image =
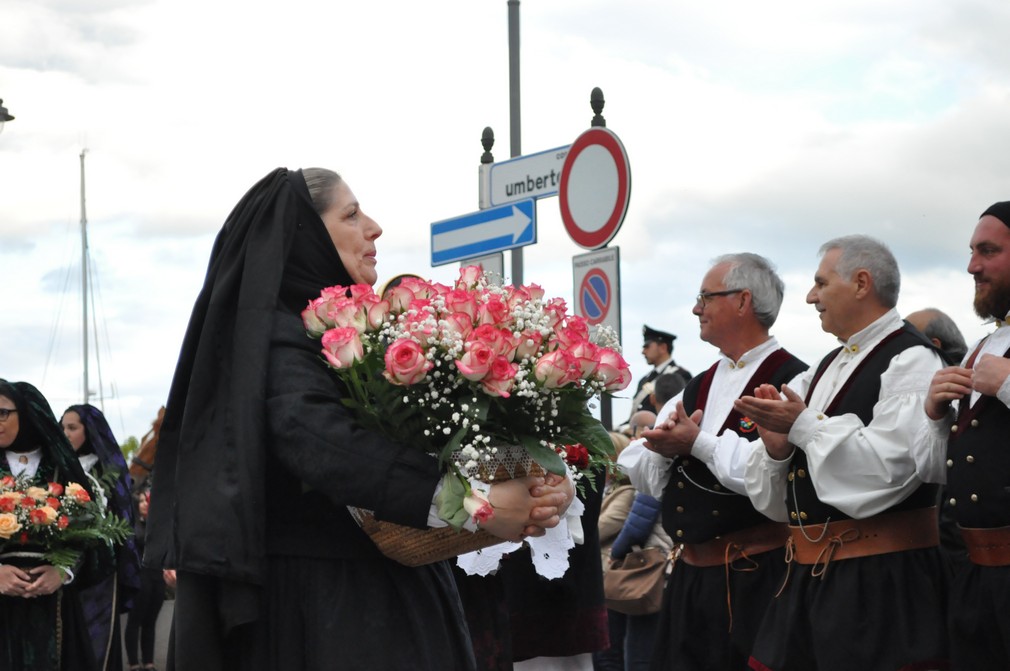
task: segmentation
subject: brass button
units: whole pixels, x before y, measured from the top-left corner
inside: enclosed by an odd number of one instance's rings
[[[970,498],[972,502],[976,502],[978,501],[978,497],[976,494],[972,494],[970,497]]]
[[[956,433],[958,431],[958,427],[956,424],[951,426],[950,430],[952,433]]]
[[[967,463],[974,463],[975,460],[973,456],[972,455],[968,455],[966,458]]]
[[[797,513],[794,511],[793,510],[790,514],[791,519],[796,520],[797,518]]]
[[[946,463],[948,467],[952,467],[954,462],[953,461],[952,459],[948,459]]]
[[[806,520],[808,517],[807,513],[801,511],[799,514],[801,520]]]
[[[816,417],[818,420],[822,420],[826,418],[825,417],[822,413],[818,413],[816,416]]]
[[[684,510],[683,506],[678,506],[680,505],[676,506],[676,512],[679,513],[683,513],[684,511]]]
[[[683,530],[679,530],[678,528],[675,535],[678,537],[683,537],[684,533]]]
[[[681,489],[684,489],[685,485],[683,481],[678,481],[677,483],[677,487]]]
[[[794,472],[789,472],[788,476],[787,477],[788,481],[792,482],[793,481],[795,476]]]
[[[798,469],[797,472],[797,476],[801,478],[805,478],[806,477],[806,473],[804,469]]]
[[[970,423],[970,424],[973,428],[979,426],[979,421],[976,419],[972,419]]]
[[[952,498],[949,499],[949,503],[951,506],[955,506],[957,502],[956,503],[956,499],[952,497]]]

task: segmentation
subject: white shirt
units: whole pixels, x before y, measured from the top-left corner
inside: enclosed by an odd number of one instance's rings
[[[730,429],[717,435],[733,408],[733,402],[740,397],[754,373],[767,357],[780,348],[776,339],[772,337],[765,342],[742,355],[739,361],[734,361],[723,354],[713,377],[700,425],[700,432],[692,446],[691,454],[706,464],[722,485],[739,494],[746,494],[743,476],[748,457],[755,444]],[[644,439],[637,439],[622,451],[618,459],[618,466],[628,475],[635,488],[661,500],[663,491],[670,478],[670,466],[674,461],[644,447]],[[676,405],[684,398],[683,391],[663,406],[657,415],[657,425],[676,411]]]
[[[923,446],[923,457],[919,466],[924,478],[933,478],[927,481],[946,482],[946,448],[950,427],[956,415],[958,402],[954,401],[946,417],[935,421],[924,415],[924,421],[919,431],[918,440]],[[1010,328],[1005,321],[992,334],[978,341],[969,349],[961,363],[962,367],[977,348],[976,362],[984,353],[1002,357],[1010,347]],[[996,394],[996,398],[1010,408],[1010,376],[1004,380]],[[973,390],[969,402],[972,407],[983,394]]]
[[[18,453],[7,450],[5,453],[9,468],[13,476],[17,478],[23,475],[30,478],[34,477],[37,471],[41,461],[41,448],[37,448],[29,452]],[[25,456],[26,460],[25,463],[21,463],[20,458]]]
[[[818,383],[806,408],[793,425],[788,436],[790,442],[806,453],[810,475],[818,498],[853,518],[865,518],[879,513],[905,499],[923,482],[917,466],[924,461],[923,449],[914,439],[921,422],[923,404],[931,378],[943,365],[940,357],[934,350],[924,347],[911,347],[894,356],[882,376],[879,397],[873,409],[873,418],[867,426],[853,413],[828,417],[823,413],[855,369],[886,336],[903,326],[897,310],[893,309],[843,343],[843,349],[828,366]],[[745,469],[746,490],[757,509],[776,521],[787,521],[786,486],[790,459],[775,461],[762,449],[754,449]],[[816,369],[812,367],[789,385],[801,398],[806,395]]]

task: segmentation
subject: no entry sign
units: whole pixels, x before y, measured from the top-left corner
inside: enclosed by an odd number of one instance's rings
[[[558,195],[561,218],[569,235],[574,242],[585,249],[597,249],[605,246],[617,233],[625,217],[630,199],[631,181],[630,165],[627,154],[619,138],[611,131],[603,127],[594,127],[581,134],[571,146],[563,164]]]

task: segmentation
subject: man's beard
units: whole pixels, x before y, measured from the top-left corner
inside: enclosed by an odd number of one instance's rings
[[[973,304],[974,310],[981,319],[1005,319],[1010,309],[1010,281],[1001,281],[989,280],[988,290],[983,296],[976,293]]]

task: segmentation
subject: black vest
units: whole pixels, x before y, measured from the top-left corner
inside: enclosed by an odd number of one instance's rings
[[[866,426],[873,420],[873,408],[880,396],[880,377],[887,369],[894,357],[910,347],[924,346],[936,349],[920,333],[906,323],[903,327],[886,336],[858,365],[823,413],[829,416],[855,414]],[[839,510],[821,501],[817,496],[809,474],[806,452],[796,448],[790,464],[786,502],[789,510],[789,524],[817,524],[851,518]],[[931,507],[935,505],[938,492],[938,485],[922,484],[909,497],[891,508],[887,512]],[[812,393],[824,372],[842,349],[838,348],[827,355],[820,363],[812,380],[805,400],[809,404]]]
[[[995,397],[982,395],[973,407],[969,407],[970,395],[961,399],[956,424],[952,426],[947,448],[948,470],[946,497],[950,503],[950,510],[959,525],[969,528],[990,528],[1010,525],[1010,409]],[[1003,356],[1010,357],[1010,350]]]
[[[721,484],[705,463],[693,457],[675,457],[671,466],[671,477],[663,492],[662,509],[663,527],[675,542],[699,543],[711,540],[721,535],[767,522],[768,518],[755,510],[748,497],[728,490]],[[755,387],[766,383],[779,387],[807,369],[807,365],[783,349],[778,349],[765,359],[744,388],[744,395],[750,394]],[[692,379],[686,388],[683,397],[684,408],[689,414],[700,408],[704,410],[712,381],[720,361],[704,373]],[[758,437],[756,424],[733,409],[717,433],[733,430],[746,439],[752,441]]]

